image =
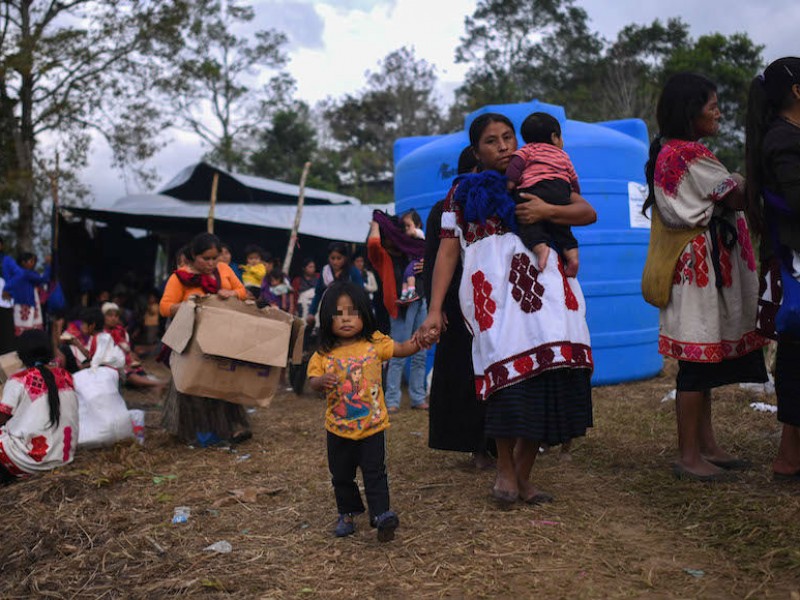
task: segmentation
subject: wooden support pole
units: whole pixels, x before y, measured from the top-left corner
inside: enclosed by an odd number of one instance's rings
[[[306,180],[311,166],[311,162],[305,162],[300,181],[298,203],[293,226],[291,232],[285,259],[283,265],[283,272],[287,275],[289,270],[297,242],[299,226],[301,221],[304,202]]]
[[[208,218],[207,225],[207,229],[208,233],[214,233],[214,228],[215,208],[217,199],[217,195],[219,179],[219,173],[215,172],[213,176],[212,183]]]

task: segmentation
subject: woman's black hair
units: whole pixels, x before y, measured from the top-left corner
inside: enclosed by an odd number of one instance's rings
[[[334,252],[338,253],[342,255],[349,261],[350,255],[349,250],[346,243],[337,241],[332,241],[328,246],[327,250],[327,254],[329,255]]]
[[[80,320],[87,325],[95,324],[95,331],[102,331],[105,324],[105,318],[100,308],[96,307],[88,307],[80,311]]]
[[[800,85],[800,57],[784,57],[773,62],[765,69],[763,74],[754,78],[750,84],[747,109],[745,153],[746,161],[746,211],[752,228],[764,234],[764,222],[761,201],[761,192],[764,180],[764,167],[762,157],[762,148],[764,137],[769,126],[781,110],[791,105],[791,90],[794,85]]]
[[[320,348],[322,352],[329,352],[337,346],[339,341],[333,331],[333,321],[337,311],[337,303],[340,297],[347,296],[352,300],[355,309],[361,318],[363,325],[359,338],[370,342],[377,329],[377,324],[369,298],[363,287],[349,281],[336,281],[330,285],[324,293],[321,301],[319,322],[320,328]]]
[[[552,137],[554,133],[558,138],[562,136],[560,123],[556,118],[549,114],[544,112],[534,112],[525,118],[520,128],[520,133],[523,139],[526,144],[535,143],[552,143]]]
[[[423,225],[421,218],[418,212],[414,209],[410,209],[403,214],[401,220],[406,218],[406,217],[410,218],[412,222],[417,228],[422,229]]]
[[[655,202],[654,184],[655,165],[665,139],[693,140],[697,139],[694,129],[694,122],[714,92],[718,91],[716,85],[703,75],[687,72],[672,75],[667,81],[658,100],[656,114],[658,130],[650,146],[648,161],[645,168],[646,179],[649,191],[642,209],[644,215]]]
[[[301,262],[302,268],[303,269],[309,265],[309,264],[314,263],[316,264],[316,260],[312,257],[304,257]]]
[[[182,257],[186,261],[191,261],[192,258],[190,252],[190,245],[186,244],[178,249],[174,257],[176,269],[179,264]]]
[[[471,145],[467,145],[461,152],[459,156],[457,170],[457,174],[460,175],[470,173],[477,167],[478,162]]]
[[[484,113],[476,118],[471,124],[469,130],[469,140],[473,150],[477,150],[479,145],[480,139],[484,131],[491,123],[498,122],[505,124],[514,132],[514,126],[509,118],[499,113]]]
[[[194,259],[210,249],[215,248],[220,251],[221,247],[221,243],[219,239],[216,235],[209,233],[200,233],[193,238],[189,245],[189,255],[190,259]]]
[[[24,365],[29,368],[34,368],[38,370],[44,380],[47,390],[49,410],[50,426],[58,426],[60,419],[60,402],[58,388],[53,373],[46,365],[53,360],[54,355],[50,338],[48,334],[40,330],[29,330],[22,333],[16,340],[18,356]]]
[[[18,263],[20,266],[24,263],[32,259],[36,259],[36,255],[33,253],[29,252],[25,251],[27,252],[21,252],[18,256],[18,260],[17,258]]]

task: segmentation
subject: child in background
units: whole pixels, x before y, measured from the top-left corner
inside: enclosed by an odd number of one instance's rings
[[[547,113],[535,112],[526,118],[520,129],[525,145],[515,152],[506,170],[510,190],[516,189],[515,199],[517,203],[522,201],[519,196],[520,191],[536,195],[546,203],[556,205],[569,205],[572,192],[580,193],[577,175],[569,157],[563,149],[564,144],[560,125],[557,119]],[[545,268],[549,251],[548,242],[553,242],[566,262],[565,276],[576,277],[579,265],[577,241],[569,226],[545,222],[538,222],[533,224],[520,226],[519,235],[526,247],[533,251],[538,260],[538,266],[541,271]]]
[[[296,299],[294,293],[282,271],[278,269],[273,269],[267,278],[265,278],[260,291],[259,300],[260,305],[270,305],[294,315]]]
[[[70,322],[67,326],[65,331],[60,337],[61,344],[59,348],[64,355],[66,363],[65,367],[70,373],[74,373],[88,365],[96,349],[96,333],[103,331],[105,320],[100,308],[85,308],[81,310],[79,319]]]
[[[140,358],[132,351],[129,334],[124,326],[120,321],[120,309],[115,303],[107,302],[101,308],[104,318],[104,331],[110,335],[116,344],[123,352],[125,356],[125,382],[134,387],[152,388],[155,393],[159,395],[166,388],[166,383],[157,379],[150,377],[142,367]]]
[[[247,263],[240,266],[242,273],[242,281],[247,291],[255,298],[259,297],[263,281],[267,273],[267,266],[265,263],[269,258],[261,248],[255,245],[248,245],[245,249]]]
[[[218,261],[228,265],[233,271],[236,276],[241,280],[243,274],[238,264],[232,263],[232,254],[230,248],[226,243],[222,243],[218,259]]]
[[[159,294],[154,290],[148,294],[147,304],[143,321],[144,331],[144,341],[147,346],[154,346],[158,343],[160,325],[159,302]]]
[[[397,300],[398,304],[407,304],[419,300],[420,297],[416,290],[416,273],[422,256],[412,257],[409,263],[404,270],[403,277],[402,289],[400,298]],[[424,240],[425,238],[422,228],[422,223],[420,215],[413,209],[403,215],[401,222],[405,230],[406,235],[413,238]]]
[[[314,390],[324,392],[327,400],[326,421],[328,460],[339,514],[335,534],[339,538],[355,533],[354,516],[364,512],[364,505],[355,480],[357,468],[361,469],[371,524],[376,527],[379,542],[392,540],[399,523],[398,515],[390,510],[388,480],[385,463],[385,429],[390,426],[382,389],[382,363],[393,357],[407,357],[419,351],[420,346],[415,337],[403,343],[394,342],[390,337],[378,332],[368,297],[361,284],[343,281],[332,283],[323,296],[320,312],[320,349],[311,357],[308,367],[309,383]]]
[[[50,338],[44,331],[30,330],[22,334],[17,341],[18,355],[26,369],[11,376],[4,386],[0,406],[0,484],[10,483],[18,478],[64,466],[73,460],[78,438],[78,404],[71,376],[63,369],[49,365],[54,357]]]

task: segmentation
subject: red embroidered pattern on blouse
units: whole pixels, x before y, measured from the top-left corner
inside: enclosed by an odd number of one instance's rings
[[[33,460],[37,462],[42,462],[46,454],[49,447],[45,436],[38,436],[31,439],[32,448],[28,453]]]
[[[654,176],[655,185],[661,188],[668,197],[675,197],[680,184],[686,174],[691,163],[700,158],[708,158],[717,161],[713,153],[707,148],[698,142],[679,140],[669,140],[664,145],[657,158]]]
[[[692,265],[693,266],[692,256],[691,252],[684,251],[677,262],[672,284],[678,285],[676,284],[686,283],[691,284],[694,278]]]
[[[542,297],[545,291],[544,287],[538,280],[538,271],[531,261],[529,256],[523,252],[513,255],[509,277],[509,281],[512,285],[511,295],[525,313],[532,313],[541,309],[543,304]]]
[[[697,235],[692,242],[692,247],[694,259],[695,282],[698,287],[703,288],[707,286],[709,282],[709,267],[707,259],[707,245],[704,235]]]
[[[494,321],[492,316],[495,312],[497,307],[496,303],[491,297],[493,288],[490,282],[486,280],[485,275],[482,271],[477,271],[472,275],[471,279],[473,287],[473,297],[475,308],[475,318],[481,331],[487,330],[493,325]]]
[[[724,245],[722,234],[718,234],[719,261],[720,273],[723,287],[729,288],[733,285],[732,270],[731,250]]]
[[[749,234],[749,230],[745,218],[741,217],[737,218],[738,241],[739,241],[741,257],[745,262],[748,268],[751,272],[755,271],[757,267],[755,259],[754,252]]]
[[[562,277],[564,289],[565,301],[565,305],[568,310],[577,311],[579,307],[578,301],[573,291],[565,274],[563,262],[559,255],[557,263],[559,271]]]
[[[562,341],[542,345],[519,354],[502,360],[489,366],[483,376],[476,376],[476,396],[483,401],[493,393],[499,390],[535,376],[545,371],[560,368],[584,368],[593,369],[593,361],[591,349],[588,345]]]
[[[767,340],[754,330],[743,335],[741,339],[737,341],[724,340],[719,342],[709,343],[687,342],[677,340],[661,335],[659,337],[659,353],[668,356],[681,360],[692,362],[706,362],[711,363],[742,356],[767,344]]]
[[[23,385],[32,402],[36,400],[48,391],[45,382],[38,369],[31,368],[16,374],[12,378]],[[52,367],[50,370],[54,376],[58,391],[69,390],[74,388],[72,377],[66,370],[58,367]]]

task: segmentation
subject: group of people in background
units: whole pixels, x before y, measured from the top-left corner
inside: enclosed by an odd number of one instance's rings
[[[503,114],[483,113],[473,120],[452,189],[431,210],[425,229],[417,212],[394,216],[376,210],[366,239],[366,255],[353,256],[347,243],[331,242],[323,268],[310,256],[291,280],[263,249],[251,244],[237,264],[229,247],[212,234],[200,234],[177,254],[176,267],[159,298],[153,296],[140,320],[139,339],[153,345],[164,320],[174,317],[182,303],[194,296],[248,299],[298,315],[319,330],[319,343],[308,364],[309,386],[325,396],[328,457],[338,514],[336,536],[353,534],[357,515],[367,511],[381,541],[392,539],[400,517],[391,509],[385,459],[385,431],[401,404],[401,379],[409,356],[408,393],[412,409],[429,410],[429,444],[432,448],[472,453],[477,467],[497,468],[491,497],[501,506],[553,502],[553,496],[533,483],[532,471],[541,446],[568,445],[593,426],[591,374],[593,363],[585,300],[578,278],[578,244],[570,228],[593,224],[597,213],[583,197],[557,120],[542,112],[528,116],[521,128],[524,146],[519,149],[514,125]],[[676,477],[700,481],[726,480],[750,463],[725,451],[716,441],[712,416],[712,389],[726,384],[767,381],[763,347],[777,339],[776,387],[782,436],[772,468],[775,479],[800,481],[800,200],[800,58],[783,58],[769,65],[751,84],[746,133],[747,177],[728,171],[701,140],[717,134],[720,118],[716,85],[701,75],[680,72],[665,83],[656,108],[657,126],[645,172],[649,191],[644,210],[653,223],[641,288],[646,300],[660,309],[659,353],[678,360],[676,407],[678,457],[672,467]],[[94,335],[105,331],[126,354],[125,373],[130,384],[162,387],[144,372],[124,322],[124,305],[106,300],[64,324],[57,354],[42,333],[40,288],[50,280],[34,271],[35,257],[23,255],[15,262],[3,257],[4,303],[0,305],[3,333],[15,327],[25,370],[11,378],[0,404],[0,477],[7,480],[72,460],[73,402],[69,372],[79,370],[91,359]],[[184,442],[243,442],[253,434],[241,404],[181,394],[172,385],[165,403],[163,426]],[[426,350],[436,343],[430,394],[426,384]],[[360,467],[365,484],[366,507],[354,479]],[[48,396],[48,403],[34,403],[36,394]],[[56,356],[65,368],[50,366]]]

